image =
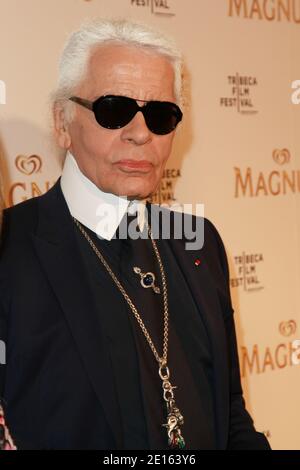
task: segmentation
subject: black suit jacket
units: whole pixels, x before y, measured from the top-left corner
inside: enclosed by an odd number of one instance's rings
[[[75,239],[74,225],[58,182],[48,193],[20,204],[5,211],[0,270],[0,338],[7,343],[7,364],[0,366],[0,383],[8,424],[19,448],[50,449],[125,449],[120,416],[120,400],[125,400],[137,412],[132,414],[132,425],[144,435],[143,409],[139,385],[138,365],[130,335],[126,336],[128,322],[104,330],[99,313],[99,306],[95,304]],[[252,420],[246,411],[241,388],[234,323],[229,289],[227,260],[222,242],[216,230],[210,222],[205,219],[205,243],[201,251],[186,251],[183,240],[170,239],[171,247],[190,286],[208,332],[212,347],[214,370],[214,401],[216,421],[216,440],[218,449],[269,449],[268,443],[263,435],[255,431]],[[108,315],[116,300],[103,290],[103,315]],[[201,266],[196,268],[194,262],[197,257],[201,259]],[[120,343],[122,347],[122,353],[116,348]]]

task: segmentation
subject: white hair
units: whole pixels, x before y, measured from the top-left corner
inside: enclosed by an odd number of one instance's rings
[[[130,21],[122,19],[97,19],[83,24],[79,30],[72,33],[66,43],[62,53],[59,65],[59,72],[58,81],[56,89],[52,95],[53,104],[59,103],[65,108],[67,120],[71,119],[73,104],[68,100],[73,95],[75,90],[85,78],[87,73],[88,63],[92,53],[97,47],[109,43],[117,43],[146,49],[156,54],[164,56],[172,65],[174,72],[174,91],[177,102],[181,102],[182,92],[182,56],[175,43],[172,39],[165,36],[151,27],[142,23]]]

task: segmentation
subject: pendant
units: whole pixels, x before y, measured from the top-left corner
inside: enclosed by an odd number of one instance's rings
[[[162,361],[159,368],[159,375],[162,380],[163,396],[166,403],[168,412],[167,417],[167,423],[162,426],[167,428],[168,440],[168,444],[171,449],[185,449],[185,441],[181,433],[180,425],[181,427],[184,423],[184,419],[180,411],[176,405],[173,390],[178,387],[172,386],[169,380],[170,376],[169,370],[165,362]]]
[[[134,267],[133,270],[136,274],[139,274],[141,279],[140,278],[141,285],[145,288],[152,288],[155,293],[159,294],[160,292],[160,288],[156,286],[155,285],[155,277],[154,273],[150,272],[143,273],[139,267]]]

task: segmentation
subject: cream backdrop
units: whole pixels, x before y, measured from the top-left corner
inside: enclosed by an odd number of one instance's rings
[[[274,449],[300,449],[300,435],[298,430],[300,381],[296,340],[300,338],[299,249],[300,228],[299,215],[300,168],[300,107],[292,103],[292,82],[300,77],[300,0],[55,0],[0,0],[1,23],[0,34],[0,140],[1,164],[7,206],[47,191],[60,175],[61,165],[51,138],[51,114],[49,110],[49,95],[55,84],[58,58],[67,35],[85,19],[100,16],[118,16],[143,20],[175,36],[185,55],[190,86],[186,94],[185,118],[176,138],[174,151],[159,192],[153,200],[160,203],[172,198],[181,203],[205,203],[205,214],[215,223],[223,238],[230,262],[232,295],[236,314],[240,359],[247,405],[254,418],[256,427],[267,434]]]

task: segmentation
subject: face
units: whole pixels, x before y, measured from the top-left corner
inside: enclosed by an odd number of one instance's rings
[[[84,175],[103,191],[134,199],[143,199],[155,191],[159,183],[167,160],[170,154],[174,135],[174,131],[166,135],[155,135],[147,127],[142,113],[138,112],[132,120],[124,127],[120,129],[105,129],[96,122],[93,112],[75,103],[75,117],[69,125],[65,126],[63,109],[55,109],[54,115],[56,132],[60,146],[71,151]],[[172,66],[168,60],[163,57],[150,52],[132,47],[111,44],[97,49],[90,58],[87,77],[74,93],[76,96],[93,101],[99,97],[107,94],[127,96],[139,100],[154,100],[175,102],[174,89],[174,74]],[[144,103],[137,101],[140,106]]]

